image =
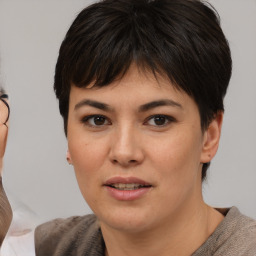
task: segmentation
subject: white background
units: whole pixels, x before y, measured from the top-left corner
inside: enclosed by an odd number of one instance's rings
[[[1,82],[8,92],[11,100],[11,124],[4,171],[4,183],[8,193],[13,195],[32,209],[42,220],[86,213],[91,211],[80,194],[72,167],[67,164],[65,157],[67,145],[63,130],[63,123],[58,111],[58,106],[53,90],[53,80],[55,65],[60,44],[69,26],[79,11],[93,1],[76,0],[0,0],[0,30]],[[221,142],[218,154],[214,160],[208,173],[208,178],[203,188],[206,201],[214,206],[225,207],[235,205],[239,207],[243,213],[256,218],[256,168],[255,164],[256,156],[256,21],[256,0],[212,0],[211,2],[219,12],[223,29],[230,43],[233,59],[233,74],[225,103],[226,110]]]

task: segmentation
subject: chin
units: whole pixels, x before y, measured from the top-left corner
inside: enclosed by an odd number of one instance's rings
[[[144,211],[140,211],[137,209],[128,209],[122,208],[124,209],[117,209],[115,210],[111,209],[111,211],[105,211],[102,213],[97,213],[96,211],[96,215],[99,219],[101,225],[104,225],[109,227],[109,228],[124,232],[133,233],[141,232],[146,230],[152,225],[148,225],[153,222],[154,222],[152,216],[153,218],[152,214],[146,214],[148,213]]]

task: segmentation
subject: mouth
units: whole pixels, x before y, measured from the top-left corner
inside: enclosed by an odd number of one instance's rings
[[[144,188],[148,188],[152,187],[151,185],[147,185],[135,183],[113,183],[115,184],[104,185],[119,190],[128,190],[128,191],[140,189]]]
[[[114,177],[109,179],[105,182],[104,186],[110,187],[119,190],[135,190],[145,188],[149,188],[153,186],[149,183],[143,180],[136,177]]]
[[[120,201],[131,201],[136,200],[143,197],[149,192],[150,192],[153,185],[143,180],[139,179],[135,177],[113,177],[106,181],[104,185],[103,185],[106,189],[107,190],[109,195],[113,198]]]

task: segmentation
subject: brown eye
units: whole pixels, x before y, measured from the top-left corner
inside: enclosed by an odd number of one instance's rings
[[[164,126],[170,123],[175,121],[175,119],[173,117],[165,115],[156,115],[152,116],[148,119],[147,124],[148,124],[152,126]]]
[[[106,121],[106,119],[102,116],[97,116],[93,118],[92,119],[93,124],[97,125],[98,126],[104,125]]]
[[[162,116],[158,116],[154,117],[154,122],[156,125],[160,125],[160,126],[165,124],[166,122],[166,117]]]
[[[107,125],[109,124],[109,122],[106,117],[105,117],[101,115],[91,115],[93,116],[88,116],[82,119],[81,121],[86,125],[86,124],[90,126],[97,127]]]

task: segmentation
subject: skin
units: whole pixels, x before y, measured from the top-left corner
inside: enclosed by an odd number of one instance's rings
[[[2,183],[2,175],[3,159],[5,151],[7,139],[8,131],[8,123],[7,121],[7,126],[0,123],[0,247],[9,228],[12,218],[12,211],[7,197],[4,190]],[[4,116],[7,116],[7,112],[8,110],[6,106],[0,101],[0,109],[1,113],[0,114]]]
[[[8,121],[6,125],[2,124],[2,122],[5,122],[4,118],[7,117],[8,113],[8,110],[4,103],[0,100],[0,109],[1,111],[0,116],[1,114],[0,121],[0,171],[2,171],[3,162],[3,158],[4,156],[6,146],[8,134]]]
[[[83,196],[99,220],[106,246],[106,255],[114,256],[119,255],[191,255],[213,232],[224,217],[215,210],[204,203],[202,196],[202,189],[201,178],[202,164],[211,160],[217,151],[220,136],[223,113],[218,113],[205,132],[201,130],[199,110],[194,100],[185,93],[174,88],[167,78],[160,76],[156,79],[151,73],[140,72],[133,64],[124,77],[103,88],[79,88],[73,85],[71,89],[68,124],[68,160],[74,167],[78,183]],[[117,177],[137,177],[153,185],[148,192],[138,199],[129,201],[121,201],[110,196],[104,184],[108,178]],[[145,109],[144,105],[161,100],[168,104]],[[107,104],[109,109],[102,110],[95,104],[88,104],[88,100]],[[101,115],[105,117],[95,124],[96,119],[87,117],[92,115]],[[160,118],[160,126],[158,120],[151,116],[164,115],[171,118]]]

